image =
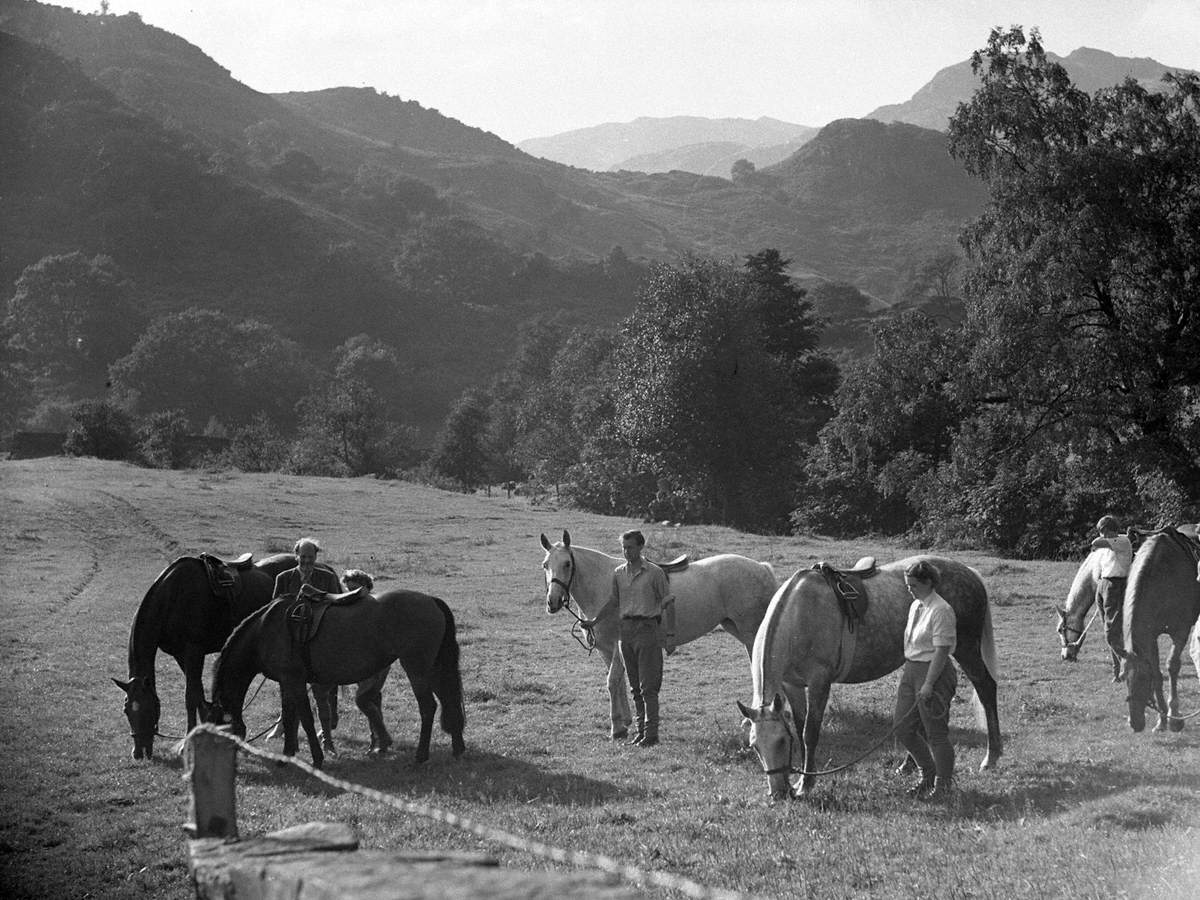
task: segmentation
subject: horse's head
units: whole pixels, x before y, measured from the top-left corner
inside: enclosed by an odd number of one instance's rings
[[[1057,632],[1060,640],[1061,656],[1063,661],[1076,662],[1082,644],[1085,631],[1074,625],[1068,623],[1068,613],[1063,607],[1054,607],[1058,617]]]
[[[551,614],[558,612],[568,602],[575,574],[575,559],[570,547],[571,540],[568,532],[564,529],[561,543],[552,544],[543,532],[540,536],[540,543],[547,552],[542,564],[547,584],[546,604],[547,612]]]
[[[750,724],[749,744],[757,755],[767,776],[769,792],[772,800],[788,799],[793,795],[790,779],[796,734],[790,709],[786,705],[780,695],[776,694],[771,703],[757,708],[750,708],[737,701],[738,709]]]
[[[1154,684],[1155,671],[1150,662],[1138,653],[1129,652],[1124,656],[1123,675],[1128,691],[1127,700],[1129,711],[1128,721],[1132,730],[1139,733],[1144,730],[1146,722],[1145,710],[1151,701]]]
[[[126,696],[124,710],[130,726],[130,731],[133,742],[132,755],[134,759],[152,758],[154,738],[157,732],[160,718],[160,702],[152,679],[145,675],[132,677],[127,681],[112,679],[115,684],[123,690]]]

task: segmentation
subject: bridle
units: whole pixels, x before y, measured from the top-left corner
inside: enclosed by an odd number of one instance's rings
[[[753,748],[763,768],[763,774],[767,776],[782,774],[798,774],[802,776],[826,776],[846,770],[857,764],[880,748],[884,743],[894,735],[899,726],[895,725],[877,742],[851,761],[828,769],[814,771],[793,767],[792,762],[797,737],[792,726],[785,723],[785,727],[788,737],[787,764],[769,769],[757,746]],[[902,720],[917,708],[918,698],[900,720]],[[932,696],[931,700],[940,699]]]
[[[550,585],[558,585],[564,591],[564,599],[559,609],[567,611],[575,620],[572,624],[570,634],[589,654],[594,650],[596,643],[594,628],[596,620],[592,619],[585,619],[572,608],[572,595],[571,591],[576,571],[576,560],[573,552],[570,548],[566,548],[570,561],[570,574],[566,582],[554,575],[550,579]]]
[[[1073,650],[1078,653],[1089,630],[1100,612],[1099,604],[1098,602],[1091,618],[1082,630],[1069,626],[1065,614],[1060,614],[1060,621],[1057,631],[1062,641],[1062,649]],[[1068,640],[1067,631],[1078,631],[1079,635],[1074,641]]]

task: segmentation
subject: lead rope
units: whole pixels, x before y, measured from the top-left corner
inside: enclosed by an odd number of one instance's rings
[[[1073,642],[1066,642],[1063,648],[1074,648],[1077,653],[1080,649],[1087,633],[1090,629],[1100,611],[1100,605],[1097,603],[1091,618],[1086,626],[1080,633],[1079,637]]]
[[[838,773],[848,769],[857,764],[880,748],[887,740],[892,738],[900,725],[894,724],[892,728],[878,741],[854,759],[844,764],[827,769],[814,771],[794,767],[789,764],[787,767],[774,769],[764,769],[764,774],[768,775],[777,774],[783,771],[804,776],[824,776]],[[905,719],[916,709],[919,702],[919,697],[900,719]],[[793,747],[797,739],[793,739],[792,745]],[[931,697],[931,701],[939,698]]]

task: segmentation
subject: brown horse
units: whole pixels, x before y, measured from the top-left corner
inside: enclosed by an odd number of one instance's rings
[[[463,731],[465,718],[455,621],[451,609],[440,599],[413,591],[393,589],[348,605],[333,605],[325,612],[316,634],[301,647],[295,643],[288,616],[296,601],[284,597],[244,619],[231,633],[217,660],[212,687],[212,705],[204,710],[205,721],[231,725],[234,733],[244,738],[243,702],[251,681],[260,673],[279,682],[283,699],[284,754],[293,756],[298,749],[297,724],[304,726],[315,768],[322,767],[324,759],[307,694],[307,683],[338,685],[366,681],[398,659],[412,685],[422,719],[416,762],[428,760],[434,716],[440,699],[442,705],[441,726],[451,735],[453,755],[458,756],[465,750]],[[386,731],[377,707],[360,707],[371,722],[373,733]]]
[[[247,568],[236,569],[236,579],[223,596],[214,592],[204,560],[190,555],[176,559],[158,575],[139,604],[130,630],[128,656],[128,680],[112,679],[126,694],[124,709],[133,739],[133,759],[151,758],[160,715],[160,701],[156,690],[155,661],[160,649],[175,659],[185,676],[185,706],[189,731],[196,725],[198,708],[204,697],[202,678],[205,655],[219,651],[235,625],[271,600],[277,574],[296,565],[296,556],[287,552],[266,558]]]
[[[1130,727],[1137,733],[1145,728],[1145,708],[1152,698],[1159,712],[1159,720],[1154,730],[1182,731],[1185,721],[1179,716],[1178,681],[1184,647],[1200,613],[1200,585],[1197,581],[1197,560],[1200,555],[1200,543],[1175,529],[1169,528],[1148,536],[1139,549],[1130,571],[1124,606],[1124,651]],[[1168,661],[1169,697],[1164,697],[1158,642],[1158,636],[1165,633],[1171,638],[1172,648]]]
[[[903,638],[912,598],[905,586],[904,571],[920,558],[936,564],[942,576],[938,591],[954,610],[957,620],[957,645],[953,656],[972,683],[987,718],[988,743],[981,769],[994,767],[1003,751],[998,716],[995,650],[990,609],[985,586],[976,570],[949,558],[912,557],[881,566],[875,575],[860,581],[869,604],[862,619],[850,630],[835,590],[818,570],[798,570],[775,594],[754,641],[751,668],[755,696],[750,707],[736,703],[751,725],[750,741],[763,766],[772,798],[791,797],[790,774],[802,773],[794,796],[806,797],[814,782],[813,766],[826,704],[833,683],[861,683],[883,678],[904,663]],[[798,754],[800,766],[793,768]]]

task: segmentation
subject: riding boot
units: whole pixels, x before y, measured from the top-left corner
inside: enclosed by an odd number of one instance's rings
[[[635,732],[629,739],[628,743],[638,745],[642,744],[645,738],[646,730],[646,708],[644,703],[640,698],[634,697],[634,725]]]
[[[639,743],[643,748],[655,746],[659,741],[659,703],[658,696],[645,698],[646,720],[644,737]]]

